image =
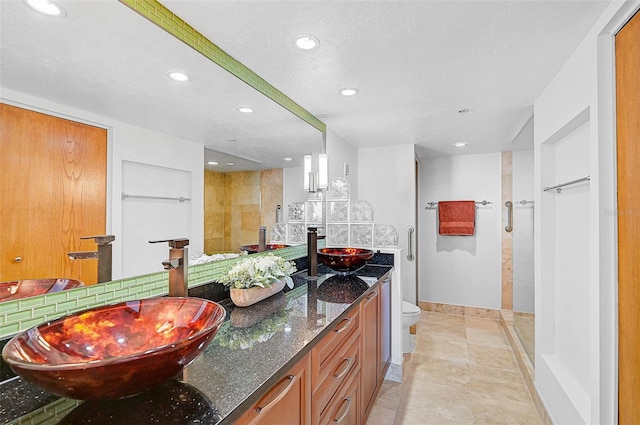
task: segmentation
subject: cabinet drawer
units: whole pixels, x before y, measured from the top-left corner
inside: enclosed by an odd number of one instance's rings
[[[359,318],[359,308],[352,311],[343,319],[313,348],[311,354],[312,390],[314,394],[332,370],[328,365],[332,360],[331,355],[340,345],[346,343],[353,335],[359,336],[360,329]]]
[[[360,372],[350,374],[348,381],[342,387],[321,414],[319,425],[326,425],[331,424],[340,425],[360,425],[360,389],[359,385],[360,377]]]
[[[310,383],[308,374],[310,357],[307,355],[298,363],[257,402],[234,423],[238,425],[271,425],[275,424],[300,425],[308,425],[310,418]]]
[[[358,334],[354,333],[345,344],[341,345],[330,357],[325,366],[327,373],[320,373],[324,378],[312,398],[312,411],[313,423],[317,423],[321,413],[344,382],[360,370],[360,343]]]

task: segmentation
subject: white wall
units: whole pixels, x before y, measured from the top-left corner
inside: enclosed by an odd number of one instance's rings
[[[326,150],[328,157],[329,181],[334,178],[339,177],[343,177],[349,182],[351,191],[351,199],[354,200],[358,199],[358,150],[351,144],[331,130],[327,129],[326,140]],[[349,176],[344,176],[344,163],[349,164]]]
[[[415,152],[414,145],[401,145],[395,146],[368,148],[362,148],[358,150],[358,199],[370,202],[374,212],[374,223],[389,224],[395,227],[399,235],[399,246],[402,250],[401,272],[402,286],[402,296],[404,300],[415,303],[416,299],[416,262],[407,260],[408,241],[406,228],[410,226],[416,227],[416,218],[415,209],[416,205]]]
[[[513,240],[513,311],[534,313],[534,218],[535,204],[520,204],[521,200],[532,201],[534,197],[533,172],[534,159],[533,150],[528,151],[513,151],[512,156],[513,184],[512,188],[514,205],[513,210],[513,230],[512,234]]]
[[[476,155],[465,155],[422,159],[419,170],[420,199],[418,208],[420,235],[419,276],[421,301],[498,309],[501,304],[501,234],[502,230],[501,215],[501,153]],[[474,236],[438,236],[437,210],[425,210],[428,201],[462,200],[491,201],[491,205],[476,207],[476,231]]]
[[[123,244],[127,243],[126,236],[122,234],[123,214],[123,206],[121,197],[123,180],[123,162],[128,161],[182,171],[189,175],[190,184],[188,196],[191,198],[189,215],[180,219],[189,221],[190,234],[184,234],[184,222],[169,221],[161,223],[157,226],[159,233],[175,238],[186,237],[190,239],[190,252],[203,252],[203,223],[204,147],[197,143],[138,127],[66,105],[52,103],[46,100],[14,91],[2,89],[2,101],[17,106],[108,129],[108,167],[107,198],[107,233],[113,234],[117,237],[113,244],[113,279],[123,277],[123,270],[135,270],[135,274],[154,272],[163,270],[161,262],[168,257],[168,244],[146,245],[151,257],[157,258],[157,265],[148,264],[141,268],[137,267],[135,258],[123,258]],[[134,265],[123,267],[124,261]],[[179,234],[172,233],[172,229],[179,229]],[[155,182],[149,181],[150,186]],[[146,216],[138,219],[145,220]]]
[[[283,221],[288,222],[288,208],[291,203],[296,202],[301,202],[307,200],[309,194],[303,188],[303,183],[304,171],[303,167],[291,167],[283,169]]]
[[[617,422],[616,377],[616,245],[615,194],[615,124],[613,36],[640,6],[640,1],[611,3],[582,42],[535,103],[534,189],[537,213],[535,219],[536,353],[535,384],[539,394],[554,422],[558,424],[613,424]],[[542,191],[543,187],[579,178],[590,174],[590,184],[568,189],[560,194]]]

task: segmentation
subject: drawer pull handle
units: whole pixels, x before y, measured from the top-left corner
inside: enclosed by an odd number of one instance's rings
[[[337,379],[343,378],[342,377],[351,369],[351,365],[353,361],[353,357],[348,357],[350,358],[345,358],[342,363],[342,364],[346,365],[342,368],[342,370],[333,376]]]
[[[334,329],[334,332],[339,333],[340,333],[349,327],[349,326],[351,322],[352,318],[348,317],[350,318],[347,318],[343,319],[341,323],[343,323],[345,324],[341,327]]]
[[[366,297],[366,300],[370,300],[377,296],[378,294],[378,293],[374,291],[375,292],[373,292]]]
[[[288,392],[292,387],[294,383],[295,379],[295,375],[289,375],[282,381],[289,380],[287,384],[276,397],[263,407],[257,406],[254,410],[259,414],[267,410],[279,402]]]
[[[336,424],[338,424],[344,420],[347,416],[350,410],[351,400],[350,396],[349,398],[344,399],[341,407],[346,405],[343,412],[339,417],[335,418],[333,422]]]

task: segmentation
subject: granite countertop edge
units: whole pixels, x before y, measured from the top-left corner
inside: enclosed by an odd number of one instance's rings
[[[372,290],[379,285],[384,278],[391,273],[393,267],[385,265],[370,265],[369,267],[378,267],[387,269],[381,276],[377,277],[377,282],[364,292],[345,309],[340,315],[335,318],[319,333],[301,349],[266,381],[255,390],[243,401],[234,409],[225,416],[217,425],[223,425],[232,424],[237,420],[256,402],[267,393],[269,389],[284,377],[289,370],[294,366],[306,355],[338,324],[352,311],[359,306],[360,302],[367,297]]]
[[[284,347],[281,353],[273,353],[273,358],[280,354],[284,357],[291,355],[281,366],[274,365],[274,372],[260,384],[251,391],[243,391],[235,397],[240,401],[229,405],[225,406],[226,412],[220,412],[219,420],[215,424],[224,425],[233,423],[238,419],[274,385],[294,366],[306,355],[346,316],[386,277],[393,271],[393,265],[381,264],[368,264],[357,275],[377,280],[351,302],[339,304],[343,310],[307,341],[306,336],[314,333],[316,331],[300,331],[305,341],[301,347],[295,348],[302,343],[297,342],[290,347]],[[23,403],[22,413],[14,412],[8,419],[10,423],[15,423],[22,417],[36,412],[50,403],[53,396],[48,393],[40,391],[38,395],[38,389],[18,378],[12,382],[10,386],[1,389],[3,394],[3,400],[8,402],[4,395],[10,396],[4,390],[12,386],[12,391],[18,390],[17,394],[26,390],[26,394],[35,393],[35,401]],[[307,284],[306,295],[308,303],[309,293],[316,290],[320,282],[334,276],[332,271],[320,265],[317,281],[306,278],[306,270],[299,271],[293,275],[295,285],[292,291]],[[217,384],[223,385],[220,378],[211,378],[211,382],[207,382],[209,392],[215,392]],[[224,347],[220,348],[225,355],[241,357],[240,352]],[[234,306],[229,299],[216,301],[225,306],[228,312],[233,311]],[[201,360],[201,367],[209,365],[215,357],[207,358]],[[252,383],[246,385],[250,387],[257,384]],[[214,403],[216,410],[219,406]],[[228,387],[234,384],[229,382]],[[186,383],[192,383],[187,379]],[[0,407],[0,411],[6,410]],[[289,292],[286,288],[284,292]]]

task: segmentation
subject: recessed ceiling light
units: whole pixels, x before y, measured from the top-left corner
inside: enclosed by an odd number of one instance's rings
[[[297,47],[303,50],[311,50],[315,49],[319,47],[319,40],[315,37],[311,35],[305,34],[301,34],[294,37],[294,42]]]
[[[238,107],[237,110],[238,111],[242,113],[248,114],[253,113],[254,110],[252,108],[248,107]]]
[[[359,90],[356,88],[350,87],[348,88],[343,88],[339,90],[340,94],[344,96],[353,96],[359,93]]]
[[[235,163],[231,162],[226,162],[226,165],[229,166],[235,166]]]
[[[167,71],[167,76],[173,80],[180,82],[185,82],[189,80],[189,76],[182,72],[178,71],[169,71],[168,73]]]
[[[283,160],[286,161],[292,161],[293,158],[289,157],[284,157]]]
[[[453,144],[455,145],[453,146],[457,147],[461,147],[466,146],[467,143],[463,142],[458,142]]]
[[[62,7],[48,0],[24,0],[27,5],[34,10],[45,15],[55,17],[66,17],[66,10]]]
[[[210,165],[219,165],[219,163],[215,161],[208,161],[207,163]]]

